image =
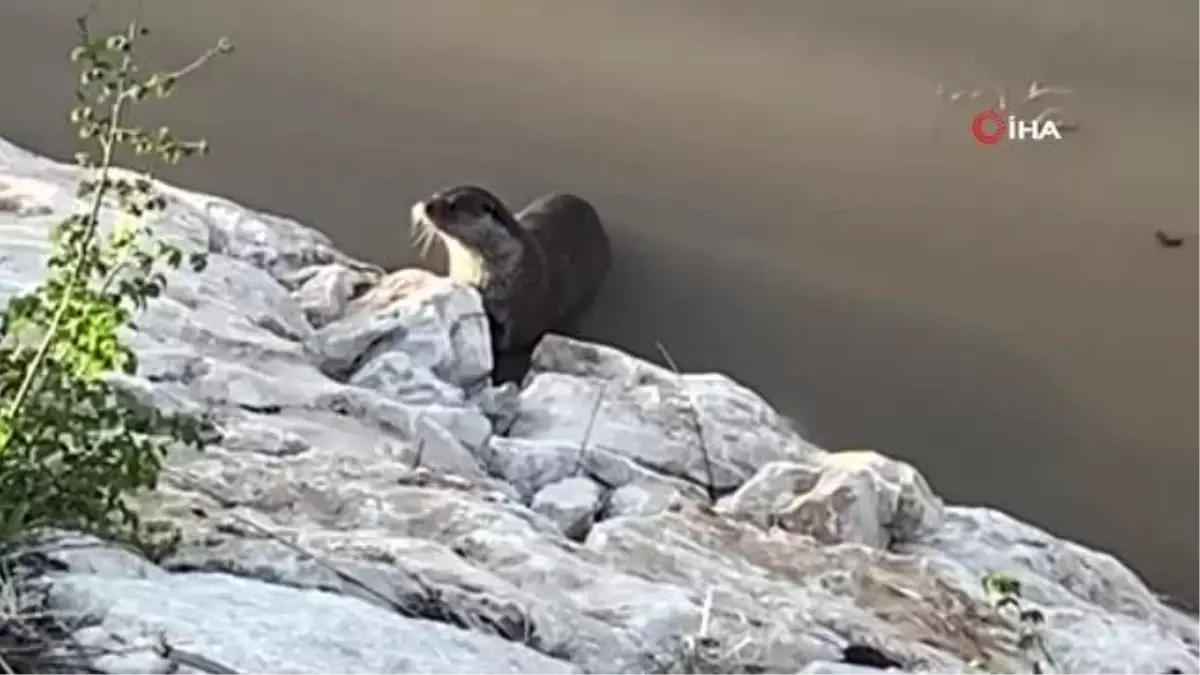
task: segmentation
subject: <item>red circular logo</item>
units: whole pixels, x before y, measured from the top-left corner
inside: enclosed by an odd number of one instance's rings
[[[972,119],[971,130],[972,134],[980,144],[991,145],[997,144],[1005,136],[1007,129],[1007,123],[1004,117],[995,109],[989,109],[978,114]]]

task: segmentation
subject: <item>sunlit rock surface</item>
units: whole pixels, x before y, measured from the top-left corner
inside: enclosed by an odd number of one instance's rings
[[[317,231],[213,197],[167,187],[172,206],[155,224],[160,236],[212,256],[205,272],[173,274],[167,293],[138,318],[133,339],[143,370],[122,383],[163,407],[209,412],[223,431],[223,441],[201,454],[178,454],[148,509],[176,520],[185,538],[178,552],[160,565],[99,545],[52,547],[44,578],[53,608],[81,619],[75,639],[92,649],[92,667],[110,672],[169,672],[175,665],[153,649],[160,640],[240,672],[482,673],[635,672],[870,672],[865,666],[839,663],[848,644],[866,645],[915,672],[964,672],[973,661],[1012,671],[1029,671],[1033,663],[1016,648],[1017,630],[987,605],[980,581],[990,571],[1020,579],[1026,606],[1042,610],[1052,667],[1064,672],[1198,672],[1196,620],[1166,606],[1114,557],[1061,539],[992,509],[943,504],[915,468],[873,452],[828,452],[807,441],[761,397],[723,374],[680,374],[608,347],[552,336],[542,341],[522,387],[491,387],[487,320],[475,292],[418,269],[388,273],[345,256]],[[0,141],[0,295],[7,297],[38,283],[50,224],[74,208],[75,171]]]

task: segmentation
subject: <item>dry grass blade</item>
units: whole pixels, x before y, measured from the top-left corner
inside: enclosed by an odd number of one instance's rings
[[[670,369],[677,374],[681,372],[677,364],[661,342],[656,342],[655,344],[657,349]]]
[[[177,672],[179,665],[211,675],[240,675],[239,671],[200,654],[180,649],[172,646],[163,637],[158,646],[158,652],[175,666],[171,672]]]
[[[583,438],[581,440],[575,471],[577,475],[582,471],[585,464],[585,459],[587,451],[599,412],[606,397],[607,391],[607,384],[598,393],[592,407],[587,425],[586,425]]]
[[[747,633],[743,633],[735,626],[725,625],[719,629],[714,626],[716,587],[710,586],[706,592],[701,610],[700,623],[696,631],[681,637],[675,651],[668,660],[660,662],[657,673],[701,673],[706,674],[729,673],[756,673],[767,672],[757,655],[748,657],[742,652],[757,641]],[[740,628],[749,629],[750,623],[744,615],[738,614]],[[725,646],[730,642],[735,642],[732,646]]]
[[[718,497],[716,492],[715,479],[712,462],[698,408],[689,391],[684,387],[684,394],[688,401],[691,412],[692,423],[699,443],[706,474],[706,489],[710,502],[715,504]],[[670,368],[678,375],[683,375],[674,360],[661,342],[655,342],[656,346]]]
[[[704,603],[702,608],[701,623],[699,631],[699,636],[703,638],[708,636],[711,626],[711,618],[715,593],[715,588],[710,586],[706,592]]]
[[[77,618],[75,613],[53,611],[49,609],[49,598],[44,585],[26,584],[39,576],[15,562],[17,556],[25,553],[22,548],[19,553],[6,547],[6,552],[0,555],[0,672],[8,674],[23,672],[46,672],[51,665],[49,655],[57,651],[69,650],[76,653],[79,649],[62,619]],[[72,672],[84,672],[87,668],[72,666]]]
[[[40,636],[36,626],[37,618],[29,616],[30,612],[25,607],[12,567],[6,554],[0,562],[0,670],[7,675],[15,675],[16,670],[9,660],[19,657],[21,650],[27,648],[30,635]],[[34,639],[33,644],[39,653],[48,650],[48,645],[41,639]]]

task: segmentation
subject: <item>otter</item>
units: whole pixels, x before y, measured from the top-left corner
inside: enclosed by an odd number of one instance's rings
[[[497,196],[480,186],[465,185],[442,189],[412,207],[412,226],[423,257],[434,239],[440,239],[447,251],[449,277],[471,285],[480,292],[491,327],[493,350],[500,354],[531,350],[546,332],[561,329],[588,305],[599,289],[611,263],[610,244],[597,212],[587,201],[573,194],[558,192],[537,199],[514,215]]]

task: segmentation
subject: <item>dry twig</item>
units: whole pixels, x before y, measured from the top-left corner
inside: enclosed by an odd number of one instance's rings
[[[711,504],[716,504],[718,497],[715,484],[715,477],[711,458],[698,408],[689,390],[684,386],[683,392],[689,404],[693,426],[699,443],[706,474],[706,491]],[[656,342],[656,346],[671,369],[678,375],[683,375],[674,360],[661,342]]]

